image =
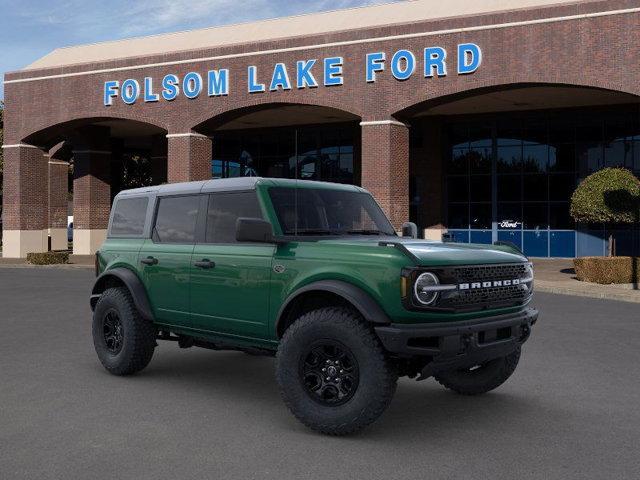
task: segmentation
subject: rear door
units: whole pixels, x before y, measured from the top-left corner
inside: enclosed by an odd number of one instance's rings
[[[264,336],[267,332],[271,267],[275,246],[271,244],[261,244],[238,243],[235,239],[237,217],[263,218],[255,190],[245,192],[222,192],[208,195],[206,219],[202,242],[195,245],[192,257],[191,284],[191,310],[194,327],[203,330],[249,337]]]
[[[195,243],[198,214],[201,202],[207,197],[199,195],[180,195],[174,196],[159,197],[152,232],[152,238],[146,240],[138,258],[143,272],[143,278],[154,314],[157,322],[170,325],[191,327],[189,300],[191,259]]]

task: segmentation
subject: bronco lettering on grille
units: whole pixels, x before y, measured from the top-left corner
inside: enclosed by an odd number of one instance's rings
[[[467,283],[462,283],[458,284],[458,290],[470,290],[486,288],[519,285],[521,280],[517,279],[513,279],[511,280],[506,280],[490,281]]]

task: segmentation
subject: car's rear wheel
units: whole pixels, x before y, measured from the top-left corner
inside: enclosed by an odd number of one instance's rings
[[[354,312],[341,308],[323,308],[303,315],[288,328],[283,337],[277,354],[276,369],[277,379],[283,399],[290,410],[302,423],[315,430],[332,435],[343,435],[356,432],[376,420],[388,406],[396,389],[397,373],[387,358],[383,349],[371,328]]]
[[[104,367],[111,373],[117,375],[127,375],[135,373],[145,368],[152,358],[156,343],[156,330],[150,321],[143,319],[137,310],[129,292],[125,287],[108,288],[103,292],[95,307],[93,318],[92,330],[94,346],[98,357]]]
[[[504,383],[514,372],[518,364],[521,352],[520,347],[512,353],[506,356],[495,359],[485,363],[468,368],[454,370],[437,374],[433,376],[441,385],[460,394],[467,395],[476,395],[485,393],[495,389]]]

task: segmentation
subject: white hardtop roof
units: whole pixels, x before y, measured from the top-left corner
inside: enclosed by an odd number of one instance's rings
[[[148,194],[163,195],[173,195],[248,190],[254,189],[257,183],[268,183],[275,186],[302,187],[314,187],[312,186],[324,187],[331,186],[341,190],[349,190],[366,191],[360,187],[351,185],[316,181],[275,178],[249,177],[238,177],[232,178],[165,184],[156,186],[143,187],[134,189],[125,190],[118,193],[118,197],[141,196]]]
[[[494,12],[523,9],[553,5],[583,3],[590,0],[411,0],[407,1],[279,18],[172,33],[61,48],[55,50],[26,67],[25,70],[57,67],[76,64],[102,62],[133,57],[159,55],[192,50],[258,42],[294,37],[301,37],[335,32],[436,19],[471,16]]]

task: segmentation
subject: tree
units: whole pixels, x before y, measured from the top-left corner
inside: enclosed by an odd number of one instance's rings
[[[571,197],[571,215],[576,222],[587,223],[618,224],[637,224],[640,217],[640,180],[628,170],[623,168],[606,168],[592,174],[582,181]],[[612,255],[614,248],[615,241],[611,235],[609,241],[609,254]]]

